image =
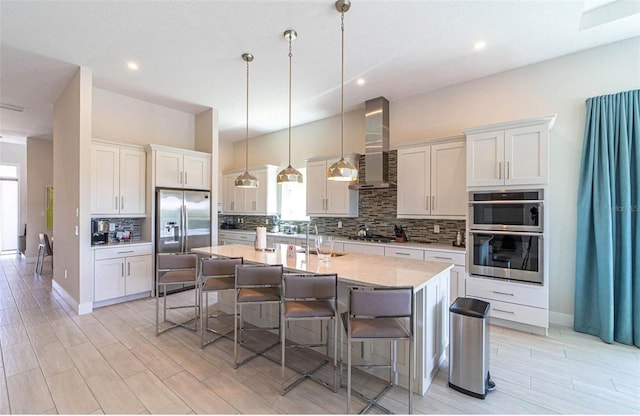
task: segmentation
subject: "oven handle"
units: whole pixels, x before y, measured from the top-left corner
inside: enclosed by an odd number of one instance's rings
[[[472,234],[484,234],[511,235],[515,235],[534,236],[538,237],[542,239],[544,234],[540,233],[530,232],[524,232],[502,231],[480,230],[474,230],[472,229],[468,231]]]
[[[496,204],[534,204],[543,205],[543,200],[493,200],[491,201],[469,201],[469,205]]]

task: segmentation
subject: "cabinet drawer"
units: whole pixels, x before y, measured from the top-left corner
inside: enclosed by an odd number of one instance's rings
[[[545,309],[521,305],[504,302],[488,299],[480,299],[490,303],[490,318],[497,318],[522,323],[539,327],[548,328],[548,311]]]
[[[344,251],[347,252],[359,253],[363,254],[384,255],[385,253],[385,248],[382,246],[378,246],[365,244],[344,243]]]
[[[231,234],[228,238],[245,242],[254,242],[255,238],[255,234],[243,233],[229,233]]]
[[[145,245],[141,245],[123,246],[95,249],[94,258],[96,260],[124,257],[152,254],[152,246],[150,243]]]
[[[419,249],[414,249],[390,247],[385,247],[384,251],[384,255],[388,256],[413,259],[422,260],[424,259],[424,251]]]
[[[465,256],[466,256],[464,252],[453,252],[430,250],[424,250],[424,260],[428,261],[443,262],[452,263],[458,265],[465,266]]]
[[[497,281],[492,280],[473,278],[468,278],[466,284],[466,296],[488,299],[540,308],[548,308],[548,299],[547,292],[543,287],[537,288],[524,284],[495,282]]]

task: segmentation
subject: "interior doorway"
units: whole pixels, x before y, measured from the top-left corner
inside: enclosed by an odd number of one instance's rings
[[[0,164],[0,253],[14,252],[18,249],[19,219],[19,177],[18,179],[19,165]]]

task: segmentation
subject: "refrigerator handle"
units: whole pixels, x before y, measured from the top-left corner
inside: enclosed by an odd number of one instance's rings
[[[183,205],[184,213],[184,235],[183,233],[184,239],[184,245],[183,252],[187,252],[188,243],[188,239],[189,235],[188,234],[188,210],[186,205]]]
[[[186,245],[186,206],[183,204],[180,209],[181,209],[181,234],[180,251],[185,253]]]

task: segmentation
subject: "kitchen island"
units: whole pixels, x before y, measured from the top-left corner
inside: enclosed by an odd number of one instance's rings
[[[448,338],[449,278],[453,264],[355,253],[350,253],[331,258],[329,262],[319,261],[316,255],[308,255],[296,251],[294,257],[287,257],[287,245],[277,245],[275,251],[257,251],[246,245],[225,245],[192,249],[194,253],[205,256],[243,257],[245,262],[276,265],[281,263],[286,271],[299,271],[313,273],[337,273],[339,281],[339,303],[346,308],[348,285],[387,286],[413,286],[415,299],[415,380],[414,385],[416,393],[424,395],[446,354]],[[358,364],[367,363],[384,363],[390,355],[389,343],[383,342],[366,343],[363,349],[357,346],[353,350],[354,362]],[[317,321],[302,321],[288,331],[289,338],[299,342],[317,341],[323,334]],[[277,321],[278,312],[276,308],[258,308],[245,316],[248,321],[260,326]],[[398,344],[398,384],[406,387],[408,374],[408,345]],[[226,293],[219,298],[219,308],[228,312],[233,312],[233,297]],[[371,371],[383,378],[389,374],[387,370]]]

